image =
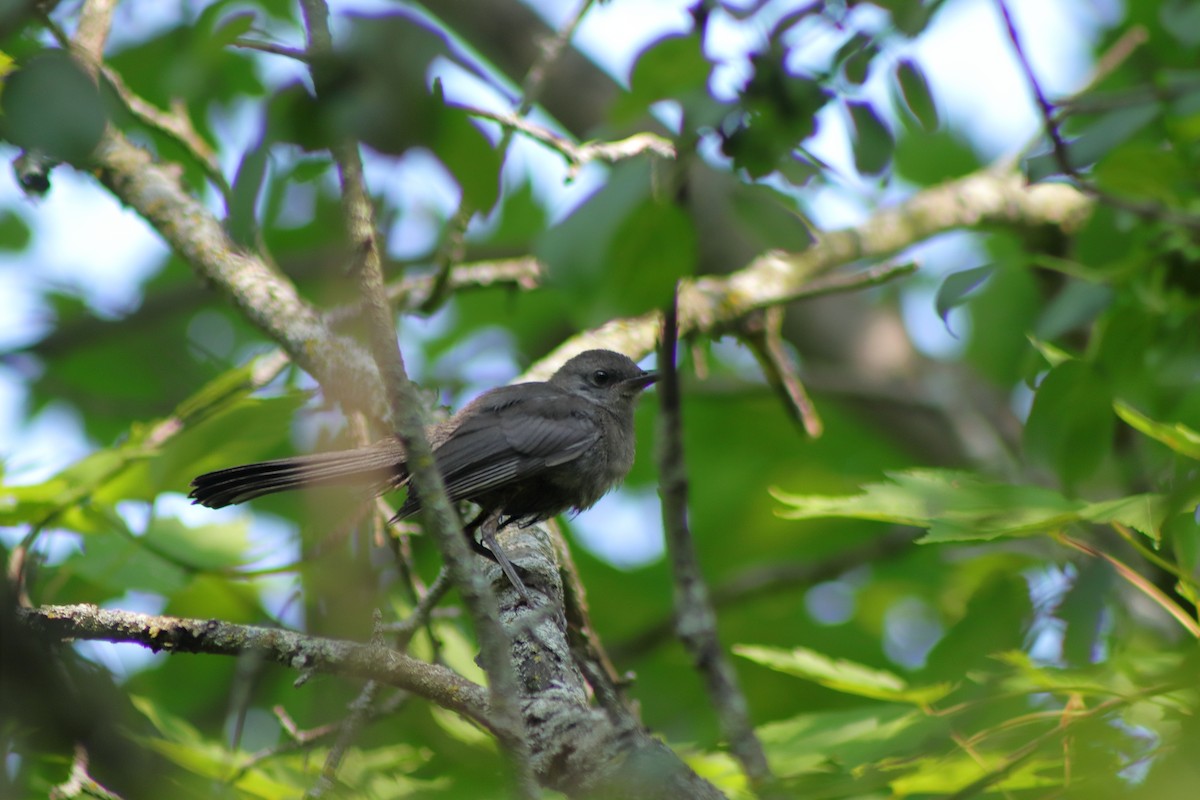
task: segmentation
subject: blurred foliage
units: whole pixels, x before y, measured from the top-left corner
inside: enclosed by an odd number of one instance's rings
[[[902,364],[881,367],[863,333],[894,319],[911,286],[795,304],[790,313],[822,328],[785,327],[826,426],[823,438],[807,441],[735,339],[694,341],[683,394],[692,527],[755,722],[784,789],[798,797],[1193,797],[1199,776],[1197,604],[1200,599],[1200,314],[1200,15],[1187,0],[1125,3],[1122,19],[1096,43],[1097,55],[1135,28],[1147,41],[1057,107],[1067,164],[1044,137],[1021,164],[1030,180],[1085,180],[1100,200],[1078,231],[973,231],[986,263],[963,264],[934,286],[932,309],[962,342],[959,352],[934,362],[890,327]],[[461,249],[466,261],[537,253],[548,273],[531,292],[498,285],[466,290],[401,327],[405,353],[446,399],[503,380],[577,331],[660,306],[678,277],[737,268],[768,248],[803,249],[813,238],[801,213],[806,193],[840,183],[898,193],[935,185],[984,167],[910,46],[951,0],[696,5],[689,29],[655,39],[637,57],[628,80],[615,95],[578,137],[616,138],[672,120],[675,141],[704,155],[676,197],[662,197],[663,167],[642,157],[606,170],[600,186],[573,209],[557,208],[496,146],[496,128],[473,119],[432,75],[452,65],[488,93],[511,98],[524,79],[481,59],[493,46],[409,12],[340,19],[340,48],[316,64],[316,95],[303,64],[238,45],[271,37],[295,46],[303,30],[295,4],[276,0],[203,3],[168,26],[123,29],[106,62],[131,92],[163,109],[182,110],[228,170],[226,188],[176,139],[95,87],[26,14],[2,18],[4,140],[83,167],[105,124],[119,125],[223,211],[238,243],[268,253],[311,302],[330,309],[353,299],[334,171],[321,147],[347,133],[368,143],[374,165],[429,159],[476,216]],[[355,499],[322,493],[266,498],[250,511],[181,518],[177,510],[191,476],[222,466],[334,445],[346,435],[296,371],[276,365],[256,331],[173,255],[145,280],[138,308],[101,314],[71,285],[43,285],[44,337],[4,359],[26,381],[28,422],[52,406],[76,409],[94,452],[40,483],[6,479],[0,487],[4,556],[25,539],[38,558],[27,590],[34,603],[91,603],[367,637],[373,607],[402,618],[413,604],[367,530],[348,529]],[[7,754],[0,795],[40,797],[68,779],[73,744],[87,744],[92,777],[123,796],[296,798],[316,781],[333,737],[294,738],[340,721],[359,687],[328,678],[293,687],[294,673],[243,660],[164,655],[109,676],[124,650],[89,647],[53,655],[5,629],[0,658],[0,735]],[[737,788],[699,675],[669,633],[671,579],[665,558],[620,569],[588,549],[566,520],[599,635],[611,649],[647,724],[727,790]],[[361,733],[336,776],[348,797],[496,797],[500,764],[493,741],[456,717],[411,698]],[[394,241],[408,275],[431,274],[453,243],[452,222],[420,188],[398,195],[375,188],[380,220],[417,219],[436,232],[422,248]],[[703,44],[714,14],[759,33],[736,86],[720,99],[709,88],[716,62]],[[414,640],[411,650],[479,679],[468,624],[448,615]],[[806,146],[836,115],[858,176],[836,176]],[[654,395],[639,410],[640,459],[626,484],[632,495],[653,492]],[[0,250],[32,254],[36,242],[29,209],[0,209]],[[238,152],[217,134],[235,112],[252,128]],[[426,581],[438,570],[433,546],[414,536],[414,559]],[[821,64],[797,54],[802,42],[836,40]],[[890,550],[882,544],[906,529],[924,531],[918,543]],[[803,569],[828,562],[842,565],[814,585]],[[63,4],[51,17],[70,31],[78,4]]]

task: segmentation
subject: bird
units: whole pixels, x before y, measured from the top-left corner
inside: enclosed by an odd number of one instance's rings
[[[496,562],[525,601],[529,596],[523,582],[495,539],[496,531],[512,523],[523,528],[565,512],[586,510],[624,479],[633,464],[635,452],[634,411],[637,399],[659,376],[641,369],[631,358],[611,350],[587,350],[571,358],[546,381],[519,383],[487,390],[445,421],[425,429],[450,502],[471,501],[481,510],[463,529],[474,551]],[[193,479],[189,496],[196,504],[216,509],[270,494],[317,486],[354,486],[378,495],[406,486],[409,494],[390,521],[395,522],[415,515],[421,508],[420,494],[410,483],[407,452],[399,436],[392,435],[365,447],[241,465],[203,474]]]

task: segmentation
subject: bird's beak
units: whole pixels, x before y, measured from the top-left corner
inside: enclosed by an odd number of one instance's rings
[[[633,390],[639,391],[643,390],[654,383],[659,379],[659,374],[655,372],[643,372],[642,374],[623,380],[623,386]]]

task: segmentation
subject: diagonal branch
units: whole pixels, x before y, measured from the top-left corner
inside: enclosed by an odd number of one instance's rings
[[[461,523],[448,497],[425,432],[426,414],[419,394],[408,377],[396,337],[395,323],[386,295],[373,210],[365,182],[362,159],[356,142],[346,138],[331,147],[341,180],[345,223],[350,242],[356,253],[360,292],[368,325],[372,353],[383,380],[392,426],[405,446],[408,467],[421,498],[421,523],[433,533],[450,575],[472,617],[481,652],[480,659],[489,679],[489,694],[497,735],[513,766],[518,790],[524,797],[538,797],[537,781],[530,763],[529,748],[518,703],[519,686],[512,658],[512,643],[499,621],[496,596],[483,572],[472,567],[474,559],[463,536]],[[328,21],[329,9],[324,0],[304,0],[301,5],[308,37],[308,51],[323,55],[333,50]]]
[[[361,348],[350,339],[333,333],[315,308],[300,297],[295,285],[256,256],[241,250],[230,238],[217,218],[182,186],[176,170],[159,162],[110,125],[92,157],[96,176],[117,198],[141,215],[200,277],[230,297],[248,321],[281,346],[295,363],[315,377],[328,396],[350,408],[359,408],[375,419],[385,417],[379,373]]]

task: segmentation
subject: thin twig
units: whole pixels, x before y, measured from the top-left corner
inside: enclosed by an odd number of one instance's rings
[[[452,586],[448,570],[444,566],[411,613],[401,621],[392,624],[388,627],[389,631],[396,633],[399,639],[399,646],[405,647],[417,630],[427,624],[436,606]]]
[[[612,164],[646,154],[673,160],[676,156],[675,146],[670,140],[653,133],[641,132],[621,140],[611,141],[594,141],[577,143],[542,126],[512,112],[500,112],[469,105],[456,105],[456,107],[471,115],[497,123],[508,131],[515,131],[557,152],[566,159],[571,168],[567,179],[573,178],[582,167],[594,161],[608,164]]]
[[[555,34],[542,42],[540,52],[528,70],[522,85],[522,98],[517,110],[517,115],[523,117],[529,113],[539,100],[551,70],[593,4],[594,0],[582,0],[575,13],[571,15]]]
[[[522,119],[534,107],[554,64],[592,4],[593,0],[583,0],[577,10],[554,36],[542,43],[541,50],[527,72],[522,85],[521,99],[515,111],[515,118]],[[461,259],[464,248],[466,230],[471,220],[479,209],[473,208],[463,199],[455,213],[447,223],[435,261],[438,271],[431,291],[421,309],[428,313],[437,308],[446,298],[450,272]],[[505,128],[497,146],[500,163],[504,163],[512,138],[512,128]]]
[[[1132,199],[1113,194],[1081,176],[1077,167],[1071,162],[1069,148],[1061,133],[1058,116],[1053,105],[1049,102],[1025,53],[1005,0],[996,0],[1018,61],[1037,103],[1056,163],[1060,171],[1081,191],[1113,207],[1147,220],[1164,222],[1193,230],[1200,230],[1200,216],[1179,212],[1157,202]],[[1130,51],[1137,45],[1129,44],[1126,49]]]
[[[483,572],[472,568],[473,557],[462,534],[461,523],[447,497],[424,430],[425,414],[419,393],[408,378],[395,333],[395,324],[386,299],[372,205],[366,189],[358,143],[345,139],[331,148],[341,179],[348,238],[359,256],[358,273],[373,355],[383,380],[392,423],[408,454],[407,466],[421,497],[421,521],[433,531],[451,577],[473,619],[480,646],[482,666],[489,676],[489,702],[501,743],[513,767],[518,793],[531,798],[540,795],[529,758],[529,747],[519,706],[520,687],[512,660],[512,643],[498,620],[496,597]],[[329,10],[324,0],[303,0],[301,6],[308,38],[308,50],[318,55],[333,50],[328,23]]]
[[[1016,28],[1005,0],[995,0],[1004,22],[1017,59],[1038,105],[1047,134],[1050,139],[1056,162],[1065,175],[1076,176],[1077,172],[1071,162],[1068,148],[1061,135],[1055,116],[1053,106],[1049,103],[1026,55]]]
[[[291,58],[306,63],[312,59],[309,52],[301,48],[295,48],[264,41],[242,38],[238,38],[231,43],[235,47],[252,50]]]
[[[306,797],[318,798],[335,789],[336,773],[349,749],[357,739],[371,716],[382,685],[372,680],[365,683],[358,695],[349,705],[349,712],[338,727],[337,735],[326,756],[320,779],[306,792]],[[382,625],[382,616],[378,609],[374,612],[373,631],[371,646],[379,648],[384,648]]]
[[[1121,697],[1113,698],[1100,703],[1088,710],[1071,713],[1065,710],[1059,719],[1059,723],[1042,734],[1034,738],[1006,758],[1002,764],[951,795],[947,800],[967,800],[983,793],[1010,774],[1045,745],[1058,736],[1064,736],[1074,723],[1094,718],[1120,707],[1145,698],[1171,691],[1178,691],[1179,686],[1155,686]]]
[[[1144,594],[1153,602],[1178,621],[1189,634],[1196,638],[1200,638],[1200,624],[1188,614],[1145,577],[1115,557],[1079,540],[1060,533],[1056,538],[1061,543],[1093,557],[1101,558],[1109,563],[1129,583]]]
[[[87,749],[81,744],[76,743],[74,750],[74,755],[69,776],[66,781],[51,788],[48,795],[49,800],[66,800],[70,798],[85,797],[97,800],[122,800],[121,796],[106,788],[92,778],[88,771],[89,758]]]
[[[835,579],[850,570],[865,564],[882,562],[908,551],[921,533],[909,528],[899,528],[891,533],[838,553],[820,561],[785,562],[745,569],[713,589],[711,595],[714,608],[721,609],[750,601],[776,592],[801,590],[819,583]],[[651,624],[610,648],[614,659],[624,662],[639,658],[670,640],[674,624],[673,618],[664,618]]]
[[[736,674],[721,648],[717,634],[716,617],[701,571],[687,519],[688,481],[683,452],[680,389],[676,359],[678,329],[676,307],[673,301],[666,308],[658,355],[660,416],[658,458],[665,537],[674,581],[676,632],[704,679],[724,736],[751,782],[762,787],[773,780],[761,743],[754,732],[745,698],[738,684]]]
[[[772,306],[760,312],[748,315],[743,321],[741,337],[748,345],[757,358],[770,384],[781,397],[790,416],[797,420],[810,438],[819,438],[823,431],[823,423],[799,375],[798,366],[784,342],[781,331],[784,311],[783,306]]]

